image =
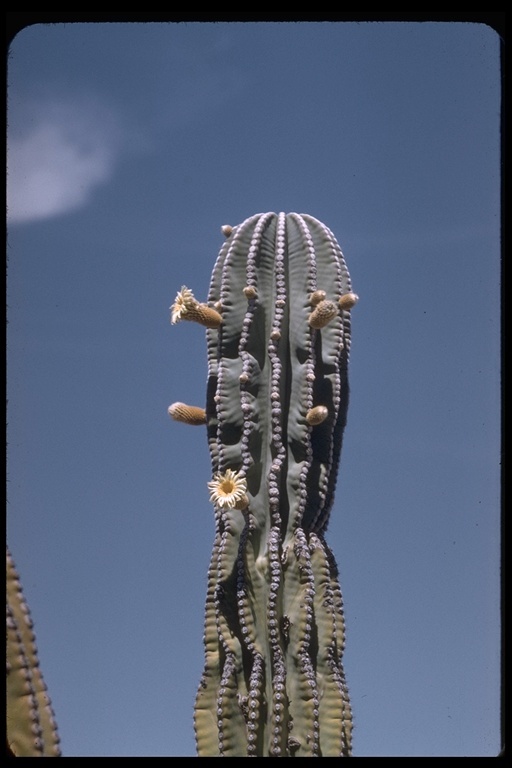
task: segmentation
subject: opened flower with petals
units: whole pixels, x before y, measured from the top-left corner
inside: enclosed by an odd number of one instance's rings
[[[218,507],[222,509],[243,509],[247,507],[248,503],[248,499],[246,495],[247,487],[245,478],[238,472],[229,469],[224,473],[217,473],[212,481],[207,484],[210,491],[210,501]]]
[[[178,322],[190,311],[195,309],[198,303],[190,289],[183,285],[181,289],[177,294],[175,302],[171,308],[172,315],[171,319],[171,323],[174,324]]]
[[[171,307],[171,323],[175,324],[181,320],[187,320],[196,322],[208,328],[218,328],[222,322],[222,317],[220,313],[206,304],[198,302],[189,288],[182,286],[181,290],[177,294],[175,302]]]

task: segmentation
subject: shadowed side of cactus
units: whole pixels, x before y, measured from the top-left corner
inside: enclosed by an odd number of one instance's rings
[[[26,756],[60,756],[59,738],[50,699],[40,669],[32,623],[29,610],[23,596],[19,579],[10,553],[7,548],[6,577],[7,605],[7,685],[6,708],[7,732],[7,756],[21,757]]]
[[[347,371],[350,343],[350,310],[357,301],[340,247],[329,228],[306,214],[266,213],[253,216],[236,227],[222,227],[227,238],[214,266],[207,304],[199,305],[215,314],[215,322],[198,321],[207,326],[208,378],[206,409],[197,417],[183,417],[183,403],[169,407],[171,417],[194,424],[206,423],[213,475],[209,488],[215,511],[216,532],[208,579],[205,626],[205,666],[195,703],[195,731],[199,756],[349,756],[351,749],[352,716],[342,661],[345,638],[343,606],[336,562],[324,536],[332,506],[348,403]],[[173,321],[197,319],[192,292],[183,287],[173,307]]]

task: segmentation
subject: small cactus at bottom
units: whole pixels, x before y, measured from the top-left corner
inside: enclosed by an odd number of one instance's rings
[[[196,698],[194,721],[198,756],[349,756],[351,752],[352,716],[342,659],[345,642],[343,605],[335,558],[324,537],[332,506],[348,405],[348,362],[350,346],[350,310],[357,300],[341,250],[332,232],[315,218],[304,214],[267,213],[254,215],[238,226],[221,227],[226,239],[213,269],[207,306],[214,307],[220,319],[207,329],[208,377],[205,417],[213,478],[209,485],[215,516],[215,537],[208,577],[204,638],[205,665]],[[173,310],[175,320],[183,303],[179,296]]]
[[[19,578],[11,555],[8,548],[6,555],[7,629],[7,658],[6,703],[7,749],[8,755],[17,757],[60,756],[59,738],[50,699],[39,666],[33,626],[28,607],[24,599]]]

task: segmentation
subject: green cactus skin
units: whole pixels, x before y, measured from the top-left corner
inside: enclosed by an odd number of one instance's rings
[[[308,214],[257,214],[237,226],[222,228],[227,238],[219,253],[211,279],[208,304],[222,315],[222,325],[206,330],[208,354],[207,431],[214,481],[232,470],[245,480],[245,509],[222,503],[222,488],[214,499],[216,530],[212,557],[209,569],[204,638],[205,666],[196,697],[194,721],[198,756],[349,756],[351,752],[352,715],[342,662],[345,637],[343,606],[335,559],[324,538],[333,500],[348,405],[348,363],[350,344],[350,309],[358,298],[351,291],[350,277],[340,248],[330,229]]]
[[[25,757],[60,756],[59,738],[50,699],[40,669],[30,613],[23,596],[19,579],[10,553],[7,548],[6,577],[7,601],[7,693],[6,701],[7,731],[7,746],[8,756]]]

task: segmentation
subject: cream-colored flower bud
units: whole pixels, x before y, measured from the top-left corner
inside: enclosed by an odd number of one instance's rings
[[[321,423],[326,419],[328,415],[328,411],[327,406],[319,405],[312,408],[307,412],[306,417],[306,421],[309,425],[313,426],[317,425]]]
[[[204,326],[205,327],[214,329],[219,328],[223,321],[221,315],[216,310],[203,303],[199,303],[194,309],[189,311],[183,318],[184,319],[194,321]]]
[[[248,285],[243,288],[243,290],[244,294],[248,300],[256,298],[257,294],[257,289],[253,286]]]
[[[322,290],[317,290],[310,294],[310,304],[314,307],[318,305],[321,301],[325,300],[326,296],[326,292]]]
[[[340,309],[345,310],[351,310],[355,305],[359,299],[358,295],[352,292],[350,292],[340,297],[338,304],[339,304]]]
[[[206,414],[205,409],[195,406],[191,406],[181,402],[177,402],[168,407],[168,414],[175,420],[184,423],[192,425],[203,425],[207,423]]]
[[[338,313],[338,307],[335,302],[326,300],[321,300],[317,305],[309,317],[309,323],[312,328],[320,329],[326,326]]]

